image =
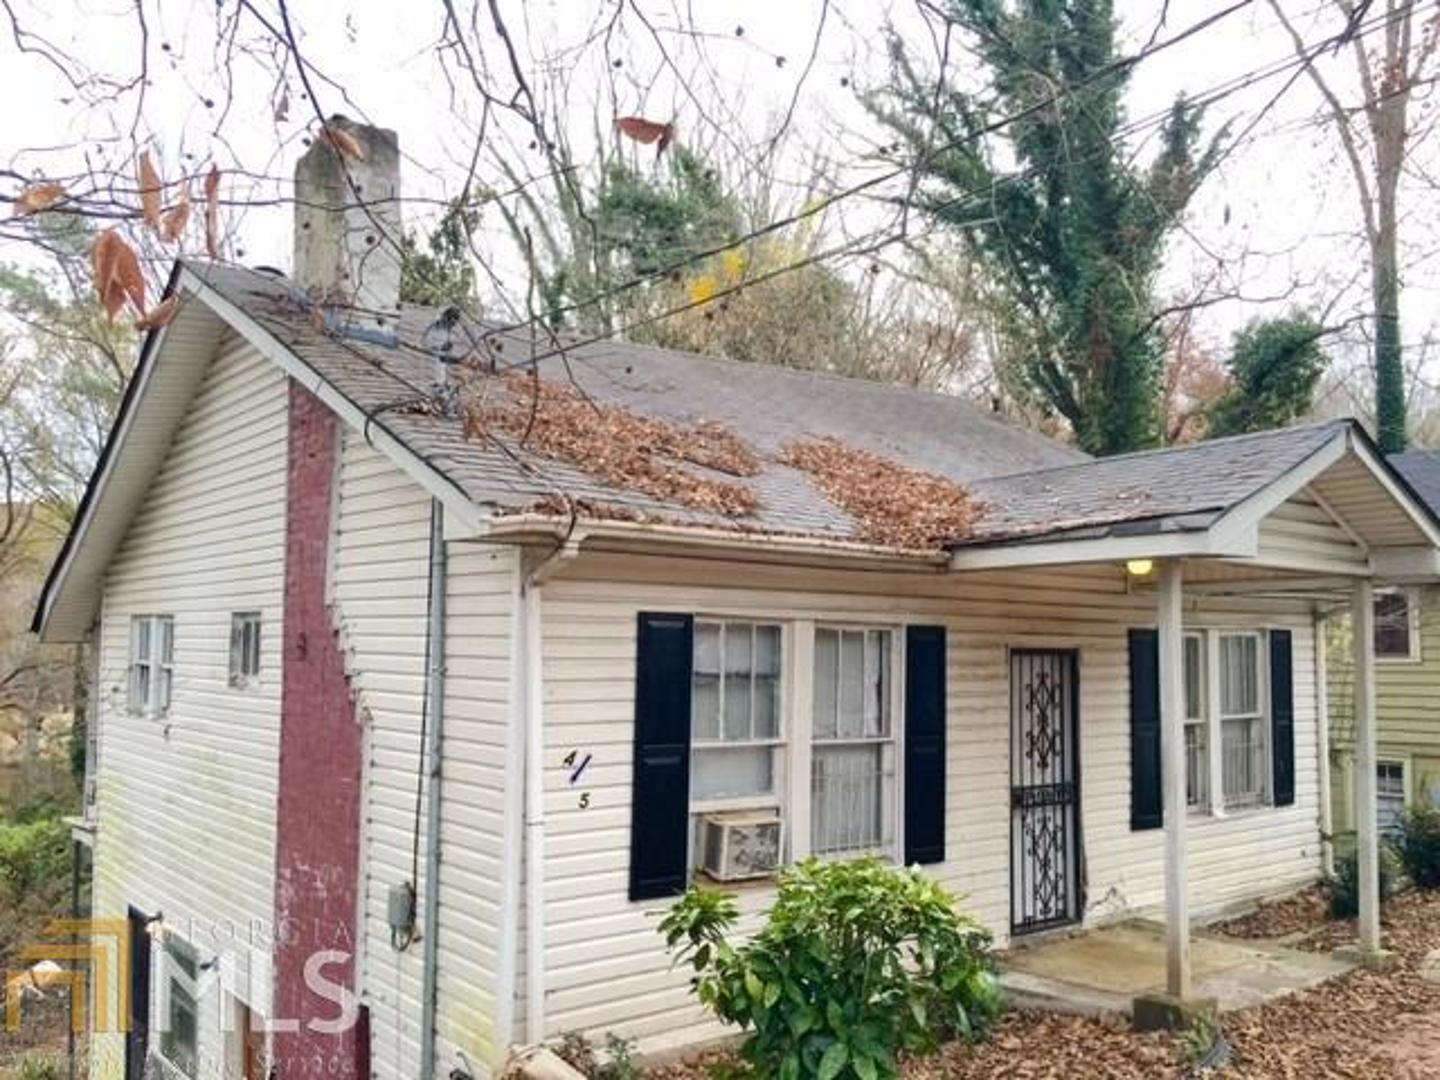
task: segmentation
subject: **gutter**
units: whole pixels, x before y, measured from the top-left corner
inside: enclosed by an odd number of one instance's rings
[[[716,527],[676,525],[668,523],[586,519],[582,540],[599,539],[642,541],[648,539],[690,543],[697,546],[756,551],[774,555],[777,551],[792,555],[859,559],[873,564],[877,558],[908,567],[923,566],[944,570],[948,568],[950,555],[947,551],[900,548],[848,540],[778,533],[748,532]],[[493,517],[483,529],[487,538],[514,539],[539,536],[560,538],[564,541],[558,553],[572,544],[573,525],[568,517],[534,513],[524,513]]]
[[[441,788],[446,651],[445,622],[447,578],[444,505],[436,498],[431,501],[429,548],[429,601],[426,654],[427,658],[426,676],[429,717],[426,751],[427,816],[426,821],[426,859],[424,889],[421,1036],[419,1077],[429,1080],[435,1075],[436,1037],[440,850]]]

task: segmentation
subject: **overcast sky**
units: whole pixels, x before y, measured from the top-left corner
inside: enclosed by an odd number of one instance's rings
[[[677,121],[681,135],[750,148],[762,146],[795,99],[791,138],[778,171],[798,183],[803,150],[818,150],[836,163],[841,183],[866,175],[867,125],[853,90],[884,78],[883,25],[893,19],[921,55],[930,48],[910,0],[882,4],[852,0],[735,0],[687,5],[686,0],[639,0],[696,97],[688,95],[635,20],[607,52],[594,44],[599,0],[502,0],[529,79],[540,86],[547,72],[569,78],[570,124],[582,141],[594,114],[635,113]],[[1255,302],[1229,301],[1205,311],[1201,325],[1218,340],[1259,310],[1330,299],[1345,282],[1364,283],[1355,198],[1332,134],[1312,123],[1317,97],[1300,79],[1198,197],[1167,261],[1164,288],[1179,289],[1222,262],[1225,286]],[[464,179],[478,113],[473,87],[451,85],[435,52],[444,10],[440,0],[292,1],[291,13],[306,56],[349,93],[348,104],[329,82],[316,83],[322,110],[358,113],[401,132],[406,196],[439,198],[455,194]],[[274,121],[273,63],[235,58],[233,98],[218,73],[216,4],[209,0],[169,0],[149,10],[150,83],[137,132],[153,140],[167,172],[211,158],[271,178],[244,185],[247,196],[283,198],[310,117],[293,97],[288,121]],[[33,177],[75,172],[83,156],[122,163],[134,154],[135,95],[81,109],[70,87],[43,58],[17,52],[7,26],[0,29],[0,88],[8,105],[0,136],[0,165]],[[1178,92],[1199,96],[1291,56],[1290,45],[1264,0],[1139,66],[1129,96],[1130,117],[1138,120],[1165,108]],[[139,33],[129,0],[12,0],[22,22],[97,70],[128,78],[138,69]],[[1118,0],[1127,48],[1178,33],[1234,0]],[[274,204],[231,215],[235,249],[244,262],[289,266],[290,208]],[[1406,342],[1414,344],[1429,332],[1437,297],[1433,266],[1423,261],[1406,275]],[[1281,87],[1289,72],[1229,96],[1213,108],[1206,125],[1244,127]],[[1339,26],[1320,18],[1321,0],[1286,0],[1303,32],[1316,41]],[[826,224],[837,232],[863,230],[879,211],[857,200]],[[497,216],[484,223],[502,274],[518,268]],[[1430,199],[1413,194],[1415,257],[1429,245]],[[1347,55],[1324,61],[1346,89],[1354,85]],[[679,23],[675,9],[687,10],[701,36],[664,36]],[[480,26],[492,65],[503,62],[490,27]],[[18,244],[0,241],[0,260],[26,257]],[[823,10],[825,19],[813,65],[806,65]],[[256,6],[279,23],[273,0],[256,0]],[[412,221],[428,212],[422,201],[406,207]],[[241,39],[259,40],[252,22]],[[1364,301],[1352,288],[1350,310]]]

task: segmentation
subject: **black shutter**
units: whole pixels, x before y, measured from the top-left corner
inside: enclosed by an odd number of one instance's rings
[[[909,626],[906,632],[906,661],[904,755],[904,795],[905,865],[942,862],[945,856],[945,808],[946,632],[943,626]]]
[[[1292,633],[1287,630],[1272,630],[1269,634],[1273,780],[1273,801],[1276,806],[1292,805],[1295,800],[1295,768]]]
[[[684,614],[641,612],[638,619],[629,897],[636,900],[664,897],[683,892],[687,883],[687,857],[689,818],[689,769],[693,618]]]
[[[1129,633],[1129,661],[1131,752],[1131,830],[1155,829],[1163,826],[1162,774],[1158,633],[1148,629],[1131,629]]]

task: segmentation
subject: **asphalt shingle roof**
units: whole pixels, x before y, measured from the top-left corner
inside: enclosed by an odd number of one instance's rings
[[[571,498],[616,506],[666,521],[852,539],[858,525],[802,472],[774,460],[784,445],[826,436],[916,469],[940,474],[968,489],[983,506],[966,543],[1113,531],[1126,527],[1180,529],[1197,527],[1300,462],[1337,434],[1348,421],[1337,421],[1177,448],[1098,459],[996,417],[959,398],[911,388],[611,341],[572,344],[562,356],[543,357],[554,345],[550,339],[473,324],[468,332],[499,343],[499,356],[520,368],[539,350],[542,376],[572,381],[598,402],[686,425],[718,421],[751,446],[762,460],[760,474],[746,479],[760,504],[753,517],[737,521],[604,484],[574,465],[539,456],[503,436],[483,442],[466,437],[458,420],[406,410],[430,392],[435,367],[425,343],[438,311],[409,305],[402,312],[399,347],[334,336],[316,325],[298,289],[278,274],[190,262],[186,267],[224,299],[241,309],[333,386],[484,507],[514,510],[532,507],[561,490]]]
[[[1440,515],[1440,451],[1415,450],[1389,455],[1387,460],[1435,514]]]

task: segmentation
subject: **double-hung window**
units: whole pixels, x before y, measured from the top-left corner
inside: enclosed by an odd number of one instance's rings
[[[128,690],[128,706],[131,712],[158,715],[166,713],[170,706],[173,671],[174,624],[171,615],[139,615],[132,617],[130,629],[130,668]]]
[[[161,1053],[168,1063],[183,1076],[190,1078],[198,1076],[198,989],[199,967],[195,951],[189,944],[175,937],[168,937],[164,947],[164,1010],[162,1014],[165,1024],[160,1040]]]
[[[1260,635],[1256,633],[1221,633],[1216,637],[1218,657],[1219,714],[1222,750],[1222,788],[1226,807],[1243,807],[1263,803],[1267,793],[1266,777],[1267,743],[1265,733]]]
[[[1191,809],[1204,810],[1210,806],[1210,789],[1209,728],[1206,705],[1206,694],[1208,678],[1205,660],[1205,641],[1200,634],[1185,635],[1183,646],[1185,721],[1184,729],[1186,758],[1187,804]]]
[[[697,621],[695,627],[691,715],[692,750],[691,769],[691,794],[694,801],[744,800],[753,806],[777,801],[782,736],[780,697],[781,627],[752,621]]]
[[[1379,831],[1382,837],[1393,838],[1397,836],[1406,803],[1404,764],[1399,761],[1382,761],[1377,763],[1376,785],[1378,822]]]
[[[815,633],[811,746],[811,852],[825,856],[886,852],[893,849],[896,763],[891,672],[894,635],[887,629],[817,629]]]
[[[1418,608],[1412,591],[1404,589],[1377,591],[1373,601],[1374,624],[1373,639],[1375,657],[1380,660],[1397,661],[1420,659],[1417,620]]]
[[[760,620],[698,618],[694,625],[691,696],[690,807],[693,820],[691,866],[703,860],[704,819],[736,812],[779,814],[790,856],[854,857],[865,854],[896,855],[898,836],[900,704],[895,672],[900,635],[891,627],[820,625],[804,622],[784,627]],[[795,643],[797,656],[809,658],[810,670],[797,673],[801,697],[782,685],[792,668],[783,652]]]

